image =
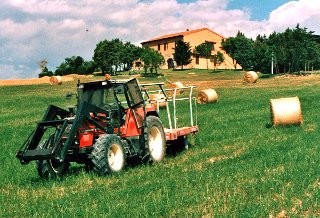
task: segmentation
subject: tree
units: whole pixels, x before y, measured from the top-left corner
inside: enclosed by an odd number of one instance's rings
[[[236,52],[237,50],[236,45],[236,41],[235,37],[230,37],[225,40],[226,39],[223,39],[221,44],[223,49],[224,50],[225,50],[227,54],[231,57],[233,61],[234,69],[236,69],[238,62],[237,64],[236,56]]]
[[[84,59],[80,56],[71,56],[73,57],[69,57],[65,58],[64,62],[59,65],[61,66],[58,66],[55,72],[56,75],[62,75],[75,74],[79,74],[79,69],[82,65],[84,63]]]
[[[222,48],[231,56],[233,60],[236,60],[235,65],[235,69],[237,63],[240,64],[243,69],[251,69],[254,65],[254,61],[253,63],[254,58],[253,41],[252,39],[246,38],[244,34],[240,32],[238,32],[236,36],[237,37],[231,37],[222,42]]]
[[[118,67],[120,63],[120,55],[121,51],[119,50],[123,47],[123,43],[120,39],[116,38],[118,39],[112,39],[111,41],[107,40],[101,41],[97,44],[95,49],[93,59],[94,61],[101,70],[103,74],[110,73],[113,75],[118,69]]]
[[[65,63],[68,67],[69,72],[68,73],[70,74],[75,73],[73,74],[77,74],[79,73],[79,69],[82,64],[84,63],[84,59],[80,56],[74,56],[66,58],[65,59]]]
[[[214,48],[212,43],[208,42],[205,42],[195,47],[195,51],[194,52],[200,55],[205,57],[206,59],[207,65],[207,69],[209,69],[208,62],[208,61],[212,55],[211,53],[213,49]]]
[[[316,69],[320,69],[320,37],[315,36],[312,31],[308,31],[307,28],[302,28],[298,25],[293,29],[287,28],[284,32],[278,33],[274,32],[267,37],[258,35],[255,41],[247,38],[240,32],[234,37],[228,38],[222,42],[222,47],[233,59],[235,63],[239,63],[244,69],[250,69],[253,67],[254,70],[264,72],[270,72],[271,62],[272,55],[273,56],[275,72],[277,73],[296,72]]]
[[[129,42],[124,42],[117,38],[116,39],[100,41],[96,46],[94,53],[93,59],[96,64],[101,70],[103,74],[109,73],[116,74],[117,72],[130,69],[132,67],[132,63],[140,57],[141,53],[141,49],[134,45]]]
[[[61,75],[59,76],[66,75],[66,72],[68,72],[68,70],[67,66],[64,62],[60,64],[56,69],[54,74],[57,75]]]
[[[217,68],[215,67],[219,65],[223,62],[224,62],[225,59],[223,53],[222,54],[219,50],[217,53],[217,54],[212,55],[211,61],[213,61],[215,69],[214,70]]]
[[[127,42],[123,44],[123,48],[121,53],[120,56],[120,60],[125,66],[127,71],[128,70],[132,67],[132,65],[135,60],[139,59],[141,57],[142,49],[139,47],[134,45],[129,42]]]
[[[39,73],[39,78],[46,76],[50,76],[49,77],[53,76],[53,72],[48,70],[47,66],[46,68],[45,66],[44,68],[40,74]]]
[[[40,60],[38,63],[39,66],[41,71],[39,75],[39,78],[46,76],[53,76],[53,72],[48,70],[47,66],[48,62],[47,59],[43,58],[45,59]]]
[[[158,72],[157,69],[162,65],[165,63],[164,57],[161,54],[161,53],[155,50],[148,47],[146,47],[142,49],[141,60],[143,61],[144,65],[145,73],[147,73],[148,68],[150,71],[152,74],[154,69],[157,75]]]
[[[274,54],[275,60],[276,72],[280,73],[291,72],[297,72],[303,70],[307,70],[311,69],[319,63],[320,59],[320,55],[319,44],[314,36],[313,32],[306,29],[308,28],[302,28],[298,25],[293,29],[287,28],[284,32],[280,33],[275,32],[270,35],[267,41],[267,43],[270,49]]]
[[[182,67],[183,70],[183,66],[186,65],[190,64],[192,60],[191,61],[191,57],[192,53],[190,44],[181,40],[177,41],[174,54],[173,54],[175,62],[176,60],[177,65]]]
[[[271,52],[269,47],[267,44],[267,37],[258,35],[253,45],[254,54],[254,58],[253,62],[254,64],[253,69],[256,71],[263,72],[265,73],[270,72],[271,60],[272,52]]]
[[[244,34],[240,32],[239,31],[236,37],[236,49],[235,57],[237,61],[241,66],[244,70],[252,69],[254,64],[253,60],[254,60],[253,40],[246,38]]]
[[[94,61],[84,61],[80,67],[78,69],[78,74],[85,75],[91,74],[95,71],[96,67],[96,65]]]
[[[41,60],[38,62],[39,68],[40,66],[41,73],[43,73],[48,63],[48,60],[45,58]]]

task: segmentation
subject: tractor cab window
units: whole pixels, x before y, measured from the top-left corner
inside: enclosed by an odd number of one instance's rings
[[[87,102],[101,108],[108,109],[113,105],[117,103],[114,97],[113,89],[111,88],[107,88],[104,86],[99,86],[98,84],[94,86],[93,85],[79,86],[78,93],[78,99],[79,103],[83,102]]]
[[[104,99],[103,103],[106,108],[108,108],[112,107],[112,106],[117,104],[117,102],[114,96],[114,93],[112,88],[107,88],[109,89],[105,89],[104,92]]]
[[[128,105],[125,95],[124,86],[121,84],[113,88],[115,95],[116,93],[117,99],[122,107],[126,109],[127,107],[128,109]]]
[[[91,88],[87,88],[80,91],[82,92],[79,92],[79,101],[82,102],[87,102],[96,106],[101,107],[103,106],[104,90],[102,89],[93,89],[90,87]]]
[[[136,79],[129,80],[126,84],[128,91],[128,97],[129,103],[131,107],[134,107],[143,103],[143,97],[141,93],[140,88],[138,84]]]

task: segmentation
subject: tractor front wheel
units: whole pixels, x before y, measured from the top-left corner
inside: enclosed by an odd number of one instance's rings
[[[119,137],[115,135],[102,135],[97,140],[93,147],[92,156],[93,170],[99,175],[100,175],[104,176],[115,172],[119,172],[124,169],[125,163],[125,158],[126,160],[125,153],[123,143]]]
[[[158,162],[162,160],[164,158],[166,150],[166,144],[165,135],[164,131],[163,126],[159,118],[155,116],[149,116],[146,118],[147,126],[145,129],[145,144],[143,157],[143,161],[146,163]]]
[[[68,171],[70,164],[69,162],[65,161],[61,162],[57,160],[53,159],[49,159],[47,160],[37,160],[36,163],[36,167],[38,174],[41,178],[54,178],[62,176]],[[45,142],[39,145],[39,149],[43,149],[45,144]]]

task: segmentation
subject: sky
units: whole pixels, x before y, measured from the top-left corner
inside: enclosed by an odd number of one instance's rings
[[[109,40],[117,38],[139,45],[143,41],[166,34],[206,27],[226,37],[235,36],[239,30],[249,37],[255,38],[259,34],[269,34],[275,31],[280,32],[288,28],[293,28],[299,23],[300,27],[305,27],[316,34],[320,34],[320,0],[314,0],[181,0],[39,0],[2,0],[0,8],[0,79],[35,78],[40,73],[39,62],[47,58],[49,70],[53,71],[63,62],[66,57],[80,56],[87,60],[91,60],[97,43],[105,39]]]

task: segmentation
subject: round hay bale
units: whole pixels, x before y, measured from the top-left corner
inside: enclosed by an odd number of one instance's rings
[[[245,82],[250,83],[256,83],[258,79],[258,77],[259,77],[257,73],[253,71],[247,71],[249,72],[245,73],[244,78],[243,78]]]
[[[185,86],[180,82],[175,82],[173,83],[172,83],[168,86],[172,89],[177,88],[182,88]],[[181,90],[177,89],[176,94],[184,93],[183,92],[183,90]],[[174,93],[174,89],[171,94],[173,95]]]
[[[270,99],[270,103],[271,119],[273,126],[277,126],[278,125],[282,126],[289,125],[301,125],[303,121],[302,117],[302,113],[299,98],[297,97],[290,97],[288,98]]]
[[[175,82],[170,84],[170,88],[182,88],[185,86],[180,82]]]
[[[213,89],[203,89],[205,90],[201,90],[198,94],[197,101],[199,104],[204,104],[217,102],[218,98],[218,96],[217,92]]]
[[[60,76],[52,76],[51,78],[50,76],[49,83],[50,81],[50,85],[61,85],[62,83],[62,77]]]
[[[157,105],[157,100],[159,103],[159,108],[165,108],[167,106],[167,102],[164,100],[166,100],[165,95],[160,93],[161,94],[150,94],[149,96],[151,104],[153,104]]]

